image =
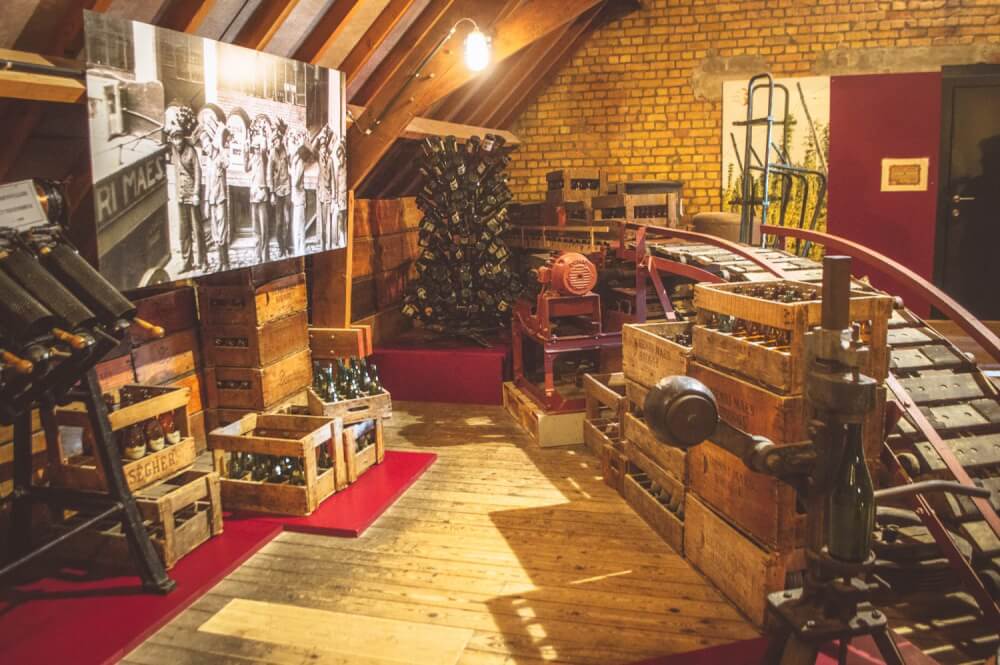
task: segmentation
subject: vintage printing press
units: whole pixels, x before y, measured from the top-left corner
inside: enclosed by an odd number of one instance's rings
[[[14,425],[14,485],[11,527],[13,533],[11,559],[0,568],[0,579],[51,550],[74,535],[110,517],[119,516],[145,590],[166,593],[174,587],[150,541],[133,496],[126,483],[121,462],[94,367],[102,357],[121,342],[128,327],[134,323],[161,337],[163,330],[136,317],[136,307],[98,273],[73,248],[57,225],[44,225],[19,233],[7,229],[0,236],[0,348],[0,422]],[[85,404],[94,436],[94,448],[105,474],[108,490],[106,494],[37,485],[32,484],[31,411],[38,408],[49,446],[60,445],[54,406],[78,400]],[[95,514],[51,541],[33,547],[31,530],[32,504],[39,502],[56,507],[95,510]]]
[[[860,373],[869,351],[852,334],[849,315],[850,258],[829,256],[824,259],[822,325],[808,334],[806,397],[812,411],[810,441],[780,446],[763,437],[751,435],[720,419],[714,394],[696,379],[684,376],[665,377],[648,393],[644,405],[644,417],[659,439],[668,444],[686,449],[707,440],[740,457],[751,470],[777,477],[795,488],[807,510],[806,574],[803,587],[769,594],[768,603],[774,622],[774,635],[765,662],[786,665],[814,664],[820,646],[839,639],[841,664],[845,662],[851,638],[870,634],[888,665],[904,665],[903,658],[889,634],[886,616],[869,601],[872,589],[864,578],[873,565],[872,538],[876,500],[935,491],[989,497],[989,490],[943,481],[925,481],[875,492],[861,449],[863,420],[875,403],[876,381]]]

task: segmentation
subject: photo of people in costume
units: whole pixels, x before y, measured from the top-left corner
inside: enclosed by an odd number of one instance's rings
[[[344,77],[341,72],[102,14],[86,13],[87,82],[99,268],[119,289],[130,289],[344,247],[347,211]]]

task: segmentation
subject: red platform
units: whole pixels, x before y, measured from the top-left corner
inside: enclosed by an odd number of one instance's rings
[[[437,458],[431,453],[388,451],[382,464],[371,469],[352,486],[328,499],[312,516],[297,518],[251,515],[229,515],[225,519],[223,532],[180,561],[169,573],[178,585],[172,593],[162,596],[141,593],[137,576],[90,578],[85,571],[63,570],[60,574],[0,591],[0,664],[35,665],[104,665],[118,661],[225,577],[285,528],[296,531],[352,537],[362,534]]]
[[[240,516],[271,524],[289,531],[344,537],[358,537],[390,506],[404,493],[437,458],[433,453],[387,451],[383,463],[373,467],[348,489],[329,498],[311,515],[303,517],[272,515],[245,514]]]
[[[432,338],[416,331],[396,339],[390,345],[377,347],[373,358],[383,384],[392,395],[394,400],[480,404],[502,404],[502,385],[509,372],[511,349],[508,340],[493,340],[491,348],[483,348],[470,341],[459,341],[452,339]]]

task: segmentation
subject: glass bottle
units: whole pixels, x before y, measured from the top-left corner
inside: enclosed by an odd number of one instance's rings
[[[166,442],[165,434],[160,422],[157,418],[152,418],[143,422],[143,430],[146,440],[146,444],[149,450],[153,452],[157,452],[164,449]]]
[[[175,423],[173,411],[168,411],[158,415],[158,420],[166,441],[167,445],[174,445],[180,442],[181,438],[181,433]]]
[[[844,453],[833,479],[833,488],[828,499],[828,531],[827,544],[830,555],[840,560],[857,563],[866,561],[871,552],[875,515],[874,487],[864,456],[860,424],[843,424],[841,436],[844,440]]]
[[[146,453],[146,440],[144,435],[142,423],[136,423],[127,427],[122,437],[121,444],[122,452],[125,458],[129,460],[137,460],[142,458]]]

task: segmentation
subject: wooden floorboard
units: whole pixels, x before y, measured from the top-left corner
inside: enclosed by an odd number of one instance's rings
[[[389,449],[434,451],[440,457],[421,479],[359,539],[341,539],[290,532],[278,537],[123,661],[134,665],[358,663],[435,663],[463,665],[535,665],[543,663],[622,664],[757,636],[756,631],[705,580],[663,542],[601,479],[599,462],[581,447],[539,449],[499,407],[397,403],[385,431]]]

